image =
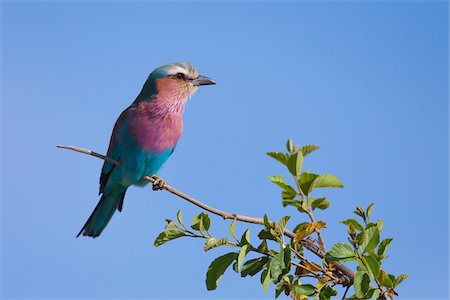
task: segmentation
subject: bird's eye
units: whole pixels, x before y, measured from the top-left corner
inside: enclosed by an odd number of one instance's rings
[[[185,79],[185,75],[182,73],[178,73],[174,75],[176,76],[175,77],[178,79]]]

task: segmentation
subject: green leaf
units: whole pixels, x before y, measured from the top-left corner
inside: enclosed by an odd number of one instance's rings
[[[393,283],[389,277],[387,277],[382,281],[382,285],[389,288],[393,288]]]
[[[286,216],[282,217],[278,223],[279,229],[281,234],[284,230],[288,221],[289,221],[290,217],[291,216]]]
[[[177,219],[180,224],[183,224],[182,214],[181,210],[178,210],[177,215]]]
[[[294,275],[291,275],[287,274],[289,275],[284,275],[283,278],[282,277],[284,283],[288,285],[291,285],[289,284],[293,283],[294,277]]]
[[[266,269],[262,272],[261,277],[261,284],[262,282],[264,292],[266,292],[270,283],[270,277],[271,279],[270,273],[270,269]]]
[[[301,148],[301,151],[304,157],[320,148],[319,146],[315,145],[306,145]]]
[[[354,286],[357,298],[364,298],[369,289],[370,285],[370,280],[369,275],[365,272],[359,271],[355,273],[354,280]]]
[[[169,229],[178,228],[178,224],[175,222],[171,220],[167,219],[165,220],[167,224],[165,227],[167,229]]]
[[[301,212],[305,212],[306,211],[305,208],[308,209],[306,201],[300,200],[293,200],[283,199],[282,201],[283,207],[289,206],[293,206],[293,207],[297,208],[297,210]]]
[[[364,239],[360,247],[363,252],[368,252],[373,251],[378,244],[379,242],[379,231],[377,226],[371,226],[364,231]]]
[[[244,263],[241,270],[241,277],[245,277],[248,275],[253,276],[262,270],[266,265],[270,258],[266,256],[262,256],[262,257],[255,259],[249,260]]]
[[[311,197],[309,198],[311,207],[313,211],[317,208],[321,210],[324,210],[330,206],[330,205],[329,201],[325,198],[318,198],[316,199]]]
[[[296,193],[295,189],[288,184],[286,182],[284,178],[280,175],[274,175],[268,177],[270,181],[271,181],[283,189],[289,192],[296,194]]]
[[[396,278],[393,274],[387,274],[387,275],[392,282],[395,282]]]
[[[274,235],[273,235],[269,229],[266,228],[262,230],[258,233],[258,237],[261,239],[267,239],[276,241],[276,239]]]
[[[364,241],[365,235],[364,237],[365,231],[364,229],[363,231],[356,235],[356,239],[359,245],[361,245]]]
[[[288,274],[290,272],[291,268],[291,261],[292,257],[291,256],[291,252],[289,248],[285,248],[283,252],[284,253],[283,256],[284,264],[285,266],[283,270],[282,275]]]
[[[270,262],[269,268],[270,268],[271,277],[273,278],[275,283],[279,281],[280,276],[283,274],[283,270],[284,270],[286,266],[285,264],[284,249],[280,249],[282,250],[277,254],[273,256]]]
[[[271,271],[271,276],[276,282],[282,273],[282,272],[284,265],[284,261],[281,259],[280,259],[279,255],[275,255],[270,261],[269,267]]]
[[[208,214],[204,213],[204,215],[202,217],[202,221],[201,223],[204,227],[205,231],[208,231],[210,227],[210,219]]]
[[[259,246],[257,248],[258,251],[264,253],[268,252],[269,251],[268,246],[266,240],[267,239],[263,239]]]
[[[369,290],[366,295],[367,295],[367,298],[372,299],[378,299],[380,294],[380,290],[376,288],[371,288],[373,289],[369,289]]]
[[[287,141],[286,146],[287,151],[290,153],[296,152],[295,151],[294,145],[292,139],[289,138]]]
[[[198,215],[193,217],[191,228],[195,230],[205,231],[209,230],[210,226],[210,219],[208,215],[208,214],[202,212]]]
[[[159,234],[159,236],[155,239],[154,246],[157,247],[169,241],[180,237],[185,236],[185,233],[181,231],[175,230],[167,230]]]
[[[296,177],[299,175],[300,175],[300,171],[302,167],[303,159],[303,157],[301,153],[297,152],[289,156],[287,164],[288,169],[291,174]]]
[[[306,172],[302,172],[299,182],[300,188],[303,194],[307,196],[309,195],[311,186],[317,177],[320,175]]]
[[[314,181],[314,182],[310,188],[310,192],[314,189],[321,188],[343,188],[343,184],[341,182],[336,176],[329,174],[322,174],[324,175],[319,175]]]
[[[366,217],[365,215],[364,208],[360,206],[358,206],[354,212],[355,214],[359,216],[365,221],[366,221]]]
[[[386,252],[390,245],[393,240],[392,238],[386,238],[379,244],[377,252],[378,255],[385,255]]]
[[[239,273],[238,268],[238,266],[237,261],[235,261],[232,266],[233,271],[236,271],[234,272]]]
[[[285,165],[286,165],[288,161],[288,157],[285,153],[279,152],[268,152],[267,155],[275,159]]]
[[[235,252],[231,252],[221,256],[217,258],[212,262],[208,268],[208,270],[206,276],[206,282],[207,290],[215,290],[217,287],[219,281],[222,276],[231,263],[236,259],[236,254]]]
[[[377,220],[377,223],[376,224],[378,228],[379,232],[381,232],[383,227],[383,221],[381,220]]]
[[[336,296],[338,293],[338,291],[327,285],[326,285],[320,289],[320,291],[319,298],[323,300],[327,300],[334,296]]]
[[[301,172],[303,164],[303,154],[301,152],[297,152],[297,154],[295,164],[296,172],[297,176],[299,176]]]
[[[358,265],[357,267],[357,271],[362,271],[367,272],[367,268],[362,261],[363,260],[358,259],[357,261]]]
[[[264,224],[264,226],[268,229],[272,228],[272,224],[269,219],[266,213],[263,218]]]
[[[364,230],[363,226],[356,220],[351,218],[340,222],[341,223],[348,226],[351,224],[354,228],[360,231],[364,231]]]
[[[314,285],[310,284],[303,284],[299,285],[295,285],[293,288],[293,292],[297,295],[311,296],[316,292],[316,288]]]
[[[309,207],[308,209],[308,205],[307,201],[301,201],[301,208],[299,208],[299,211],[304,212],[308,211]]]
[[[369,256],[364,256],[362,259],[367,269],[369,274],[372,279],[377,279],[379,275],[380,268],[380,264],[381,265],[379,261],[371,255],[367,255]]]
[[[241,238],[240,245],[244,245],[246,244],[250,245],[250,229],[247,229],[243,234]]]
[[[356,258],[355,253],[351,246],[347,244],[343,243],[336,243],[332,248],[326,255],[327,260],[330,261],[340,261],[338,262],[354,261]]]
[[[276,286],[275,293],[275,298],[279,298],[277,297],[286,289],[284,288],[285,282],[283,281],[281,282]]]
[[[235,229],[236,219],[233,219],[233,220],[230,225],[229,230],[230,233],[235,240],[237,240],[237,237],[235,233]]]
[[[283,197],[282,202],[283,207],[290,206],[292,206],[298,209],[302,208],[301,207],[301,203],[303,202],[297,200],[289,199],[284,199]]]
[[[195,230],[199,230],[200,229],[200,225],[201,217],[198,217],[201,215],[198,215],[193,217],[192,222],[191,228]]]
[[[238,271],[240,271],[242,263],[245,257],[248,252],[248,248],[249,246],[250,245],[246,244],[242,246],[239,252],[237,260],[238,267]]]
[[[380,270],[379,275],[377,281],[380,284],[384,286],[389,288],[393,288],[393,282],[389,276],[388,276],[384,270]]]
[[[410,276],[408,275],[410,274],[402,274],[396,278],[393,284],[394,289],[396,287],[403,281]]]
[[[282,202],[284,205],[285,201],[291,202],[289,201],[294,201],[296,200],[292,200],[297,196],[297,192],[296,191],[284,190],[283,190],[281,195],[282,199]],[[283,206],[285,207],[287,204]]]
[[[368,223],[370,220],[371,214],[374,207],[374,203],[371,203],[368,207],[366,211],[366,215]]]
[[[223,245],[227,245],[228,241],[228,239],[226,238],[219,239],[213,238],[209,238],[204,245],[204,251],[207,251],[216,247],[223,246]]]
[[[302,244],[300,243],[295,242],[294,239],[291,239],[291,244],[290,242],[291,247],[295,249],[298,253],[299,254],[302,256],[304,255],[304,249]]]
[[[352,245],[352,246],[356,246],[357,244],[356,235],[356,231],[353,225],[351,224],[346,225],[348,226],[347,233],[348,233],[350,237],[348,239]]]

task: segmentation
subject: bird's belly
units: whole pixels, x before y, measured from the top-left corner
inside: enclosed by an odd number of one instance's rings
[[[121,184],[128,185],[137,184],[141,182],[141,178],[145,176],[152,176],[156,174],[167,160],[172,153],[172,149],[167,149],[160,153],[151,152],[137,148],[132,149],[134,150],[129,151],[122,161]]]

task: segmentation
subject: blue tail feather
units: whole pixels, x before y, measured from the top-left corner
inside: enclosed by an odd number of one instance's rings
[[[94,238],[99,236],[109,222],[116,209],[120,208],[121,211],[124,196],[125,196],[126,189],[118,193],[103,194],[99,202],[89,218],[83,227],[80,231],[77,236],[78,238],[81,234],[84,236],[89,236]]]

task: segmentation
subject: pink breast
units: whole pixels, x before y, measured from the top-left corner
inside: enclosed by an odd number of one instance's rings
[[[166,150],[174,147],[182,133],[183,127],[182,112],[176,113],[178,112],[167,114],[162,114],[150,109],[152,107],[144,107],[141,105],[131,111],[130,121],[130,132],[140,147],[147,151],[160,153]]]

